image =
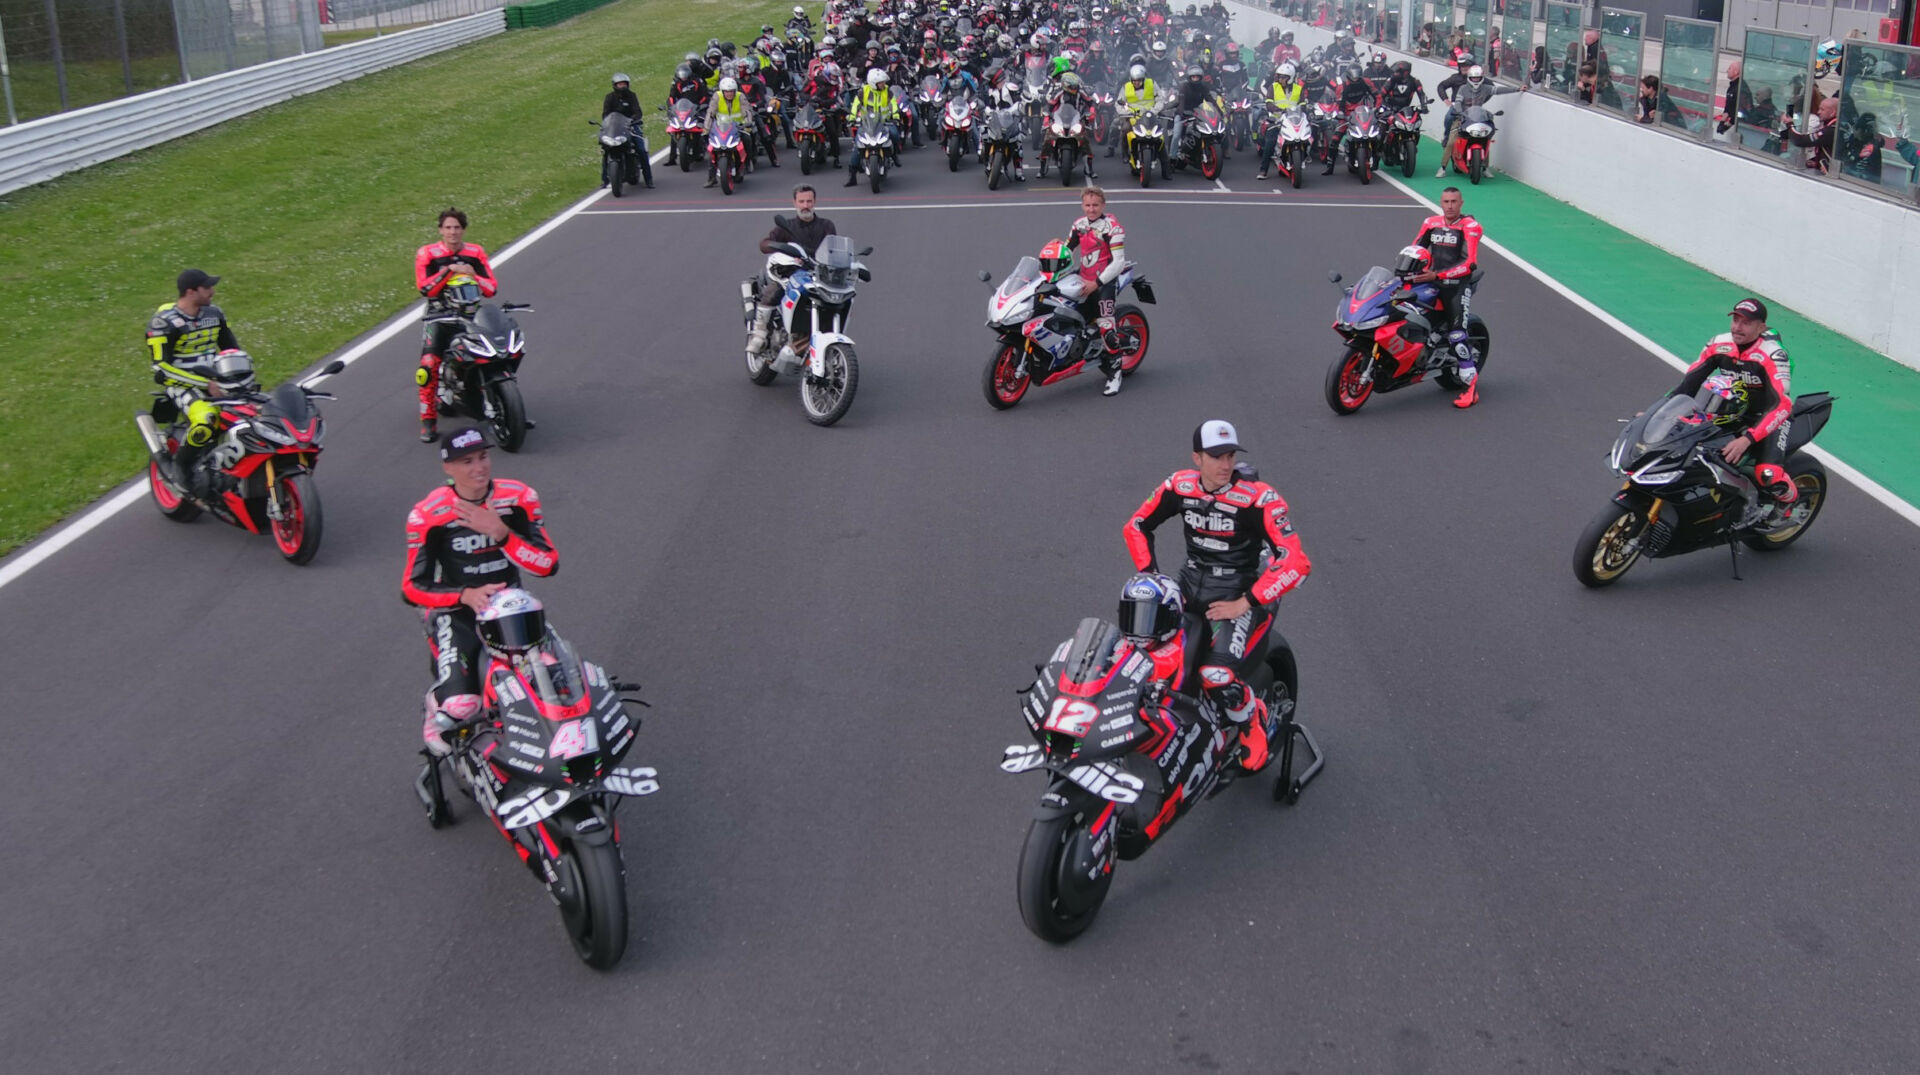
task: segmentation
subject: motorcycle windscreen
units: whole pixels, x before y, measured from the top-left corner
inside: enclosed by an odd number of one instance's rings
[[[854,255],[851,239],[835,233],[823,239],[815,255],[817,274],[822,284],[830,288],[843,288],[849,285],[853,275]]]
[[[1675,396],[1661,402],[1646,417],[1630,456],[1636,457],[1649,451],[1672,450],[1685,447],[1695,441],[1702,439],[1718,428],[1713,422],[1712,416],[1701,409],[1694,397]]]
[[[1053,113],[1051,122],[1056,127],[1067,133],[1071,133],[1082,124],[1081,116],[1078,110],[1069,105],[1063,105]]]
[[[994,297],[994,308],[999,308],[1011,297],[1042,278],[1043,274],[1038,260],[1031,256],[1025,256],[1018,262],[1013,270],[996,290]]]
[[[514,662],[516,671],[531,688],[534,696],[547,706],[567,708],[577,705],[589,695],[589,687],[583,664],[573,647],[550,630],[545,639]]]
[[[731,146],[738,143],[740,139],[739,126],[736,120],[728,118],[717,118],[709,137],[711,143],[718,146]]]
[[[1389,294],[1397,288],[1398,280],[1390,270],[1382,266],[1374,266],[1355,284],[1351,293],[1341,307],[1340,316],[1343,321],[1367,321],[1373,314],[1370,309],[1383,294]]]
[[[1024,83],[1026,87],[1033,90],[1037,93],[1043,89],[1047,82],[1047,76],[1045,62],[1038,59],[1029,59],[1026,64],[1024,74]]]
[[[603,117],[599,134],[602,139],[616,139],[630,136],[631,122],[626,116],[618,112],[612,112]]]
[[[671,112],[676,119],[683,121],[691,121],[696,108],[695,104],[690,98],[682,97],[676,99],[671,106]]]

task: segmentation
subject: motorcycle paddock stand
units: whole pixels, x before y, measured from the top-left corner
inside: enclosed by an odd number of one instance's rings
[[[1283,739],[1278,760],[1279,772],[1275,779],[1273,800],[1289,806],[1296,804],[1302,791],[1322,770],[1326,757],[1306,726],[1293,721],[1290,714],[1276,733]],[[1293,769],[1296,741],[1303,744],[1311,761],[1296,778]]]
[[[451,816],[448,802],[444,794],[441,772],[441,760],[423,748],[420,753],[424,761],[414,783],[414,789],[426,813],[430,827],[438,829],[451,823]]]

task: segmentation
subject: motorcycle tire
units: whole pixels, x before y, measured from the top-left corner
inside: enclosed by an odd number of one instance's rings
[[[765,386],[772,383],[776,378],[778,371],[774,364],[775,352],[770,342],[760,355],[747,351],[745,358],[749,380],[756,385]]]
[[[1302,184],[1306,160],[1304,150],[1296,144],[1294,148],[1289,151],[1289,175],[1291,186],[1295,189],[1299,189]]]
[[[1114,307],[1115,330],[1130,333],[1139,343],[1129,354],[1120,357],[1120,366],[1123,376],[1131,376],[1144,361],[1150,345],[1151,333],[1146,317],[1139,308],[1130,304],[1122,304]]]
[[[271,520],[271,532],[277,548],[286,560],[295,565],[306,565],[317,554],[323,530],[323,515],[320,500],[311,474],[303,472],[277,478],[276,483],[283,519]]]
[[[1216,180],[1220,177],[1222,170],[1222,164],[1219,147],[1214,144],[1209,144],[1201,149],[1200,170],[1203,177],[1209,181]]]
[[[625,168],[616,161],[610,169],[612,174],[609,183],[611,196],[616,199],[621,198],[625,187]]]
[[[802,176],[810,175],[813,169],[813,152],[810,145],[802,145],[799,151],[799,166]]]
[[[858,384],[858,364],[853,349],[842,342],[827,345],[823,358],[826,374],[817,379],[807,370],[803,370],[800,386],[801,400],[809,422],[818,426],[831,426],[845,416],[852,404]]]
[[[959,137],[949,138],[948,155],[949,172],[957,172],[964,154],[964,148],[963,143]]]
[[[1010,409],[1021,401],[1032,383],[1031,374],[1016,376],[1022,351],[1015,344],[1003,343],[995,349],[986,367],[983,388],[988,402],[997,410]]]
[[[988,186],[990,191],[996,191],[1001,183],[1006,162],[1004,153],[998,150],[991,151],[988,169]]]
[[[682,138],[676,142],[675,153],[680,169],[684,172],[689,172],[693,163],[693,155],[691,147],[686,139]]]
[[[453,819],[449,803],[445,795],[439,761],[430,758],[424,762],[415,782],[416,795],[426,815],[430,828],[438,830],[452,824]]]
[[[736,185],[735,166],[730,162],[726,162],[719,165],[720,177],[720,183],[723,194],[729,196],[734,193]]]
[[[1482,156],[1475,154],[1470,157],[1468,162],[1470,183],[1477,186],[1485,175],[1486,167],[1486,159]]]
[[[1329,369],[1325,383],[1325,399],[1336,414],[1344,416],[1357,412],[1370,396],[1374,386],[1371,380],[1361,387],[1355,383],[1371,358],[1370,353],[1350,345]]]
[[[1075,171],[1078,165],[1078,153],[1074,147],[1069,146],[1062,150],[1062,155],[1059,162],[1060,180],[1063,187],[1070,186],[1073,181]]]
[[[563,843],[560,858],[553,864],[560,881],[553,886],[570,942],[579,958],[594,969],[607,970],[616,965],[625,953],[628,927],[623,864],[618,845],[611,839],[598,844],[577,840]]]
[[[1357,153],[1358,173],[1363,185],[1370,185],[1372,179],[1374,167],[1371,151],[1367,146],[1361,146]]]
[[[1640,557],[1640,548],[1636,545],[1629,554],[1622,554],[1619,548],[1634,539],[1645,526],[1645,519],[1638,512],[1610,503],[1606,508],[1594,517],[1579,536],[1573,559],[1573,573],[1582,584],[1590,588],[1599,588],[1612,584],[1627,572]]]
[[[877,195],[882,191],[882,170],[880,166],[870,161],[868,165],[868,172],[870,192]]]
[[[1406,140],[1401,147],[1400,158],[1402,171],[1405,178],[1412,178],[1417,170],[1418,138]]]
[[[1742,538],[1743,543],[1756,551],[1775,552],[1785,549],[1799,539],[1814,522],[1823,506],[1828,485],[1828,473],[1819,462],[1802,453],[1797,453],[1787,461],[1786,468],[1798,489],[1799,497],[1794,509],[1796,521],[1772,531],[1753,531]],[[1801,505],[1805,505],[1805,515],[1800,515]]]
[[[1161,179],[1166,182],[1172,182],[1173,162],[1171,156],[1162,151],[1159,155],[1159,167]]]
[[[1139,177],[1141,188],[1146,189],[1151,187],[1153,167],[1153,149],[1149,146],[1142,146],[1139,151]]]
[[[506,452],[517,452],[522,447],[526,433],[526,424],[524,404],[516,383],[511,380],[503,380],[488,388],[495,410],[491,423],[499,447]]]
[[[1105,870],[1097,880],[1086,881],[1068,867],[1076,846],[1087,839],[1085,815],[1066,815],[1031,821],[1022,849],[1017,877],[1017,899],[1023,922],[1037,937],[1057,945],[1074,939],[1092,924],[1110,887],[1113,872]]]
[[[1276,633],[1272,636],[1267,662],[1274,678],[1263,697],[1269,713],[1278,714],[1276,721],[1281,736],[1292,737],[1293,714],[1297,711],[1299,692],[1297,660],[1289,644]],[[1302,787],[1297,777],[1290,773],[1280,773],[1275,776],[1272,795],[1274,801],[1290,806],[1297,804]],[[1276,759],[1283,744],[1279,739],[1269,744]]]
[[[1038,176],[1043,179],[1048,177],[1050,165],[1053,163],[1053,153],[1046,149],[1043,149],[1038,156]]]
[[[1476,316],[1469,314],[1466,330],[1469,344],[1475,349],[1479,356],[1476,366],[1477,370],[1476,378],[1484,374],[1491,347],[1489,332],[1484,322]],[[1443,368],[1437,376],[1436,381],[1442,389],[1452,391],[1461,391],[1469,386],[1455,374]]]
[[[154,503],[162,515],[173,521],[182,523],[191,522],[202,513],[202,509],[172,485],[166,479],[158,462],[150,460],[148,474],[150,490]]]

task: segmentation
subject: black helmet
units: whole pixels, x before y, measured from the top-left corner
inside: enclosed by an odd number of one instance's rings
[[[478,631],[485,646],[496,655],[513,656],[525,653],[544,641],[547,635],[543,605],[526,590],[510,588],[496,592],[476,618]]]
[[[1123,634],[1138,644],[1152,646],[1169,640],[1180,630],[1184,616],[1184,603],[1177,581],[1165,575],[1153,573],[1137,573],[1124,583],[1117,611],[1118,622]]]
[[[1403,78],[1409,76],[1412,70],[1410,61],[1402,60],[1395,63],[1391,69],[1394,76]]]

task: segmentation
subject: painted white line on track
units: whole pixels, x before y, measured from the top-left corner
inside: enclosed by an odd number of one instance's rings
[[[1247,206],[1265,209],[1280,207],[1306,207],[1409,210],[1420,206],[1402,203],[1292,202],[1277,203],[1254,199],[1228,201],[1215,196],[1199,198],[1171,199],[1164,198],[1150,199],[1136,198],[1128,194],[1110,193],[1108,203],[1116,205],[1160,205]],[[1058,207],[1075,204],[1072,198],[1063,198],[1058,200],[964,202],[960,203],[920,203],[835,205],[823,208],[832,212],[943,209],[983,209],[1007,207]],[[600,209],[584,214],[590,216],[621,215],[680,215],[726,213],[761,213],[791,208],[787,204],[757,206],[700,207],[645,209]]]
[[[1227,187],[1222,180],[1216,179],[1214,182],[1218,192],[1233,194],[1232,188]]]
[[[1675,369],[1683,372],[1690,367],[1689,363],[1563,284],[1552,276],[1493,240],[1483,237],[1482,243],[1577,306]],[[1803,449],[1854,485],[1910,523],[1920,527],[1920,508],[1902,498],[1829,451],[1813,444]],[[1380,173],[1383,178],[1432,212],[1440,212],[1439,206],[1394,177]]]

